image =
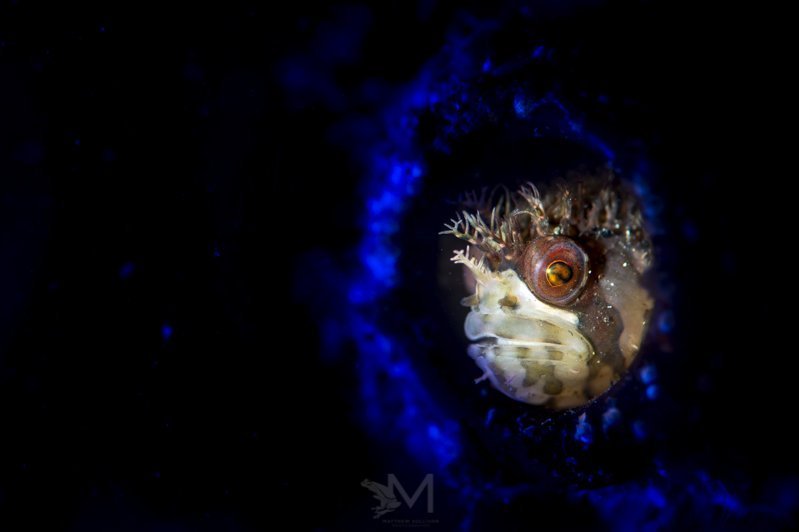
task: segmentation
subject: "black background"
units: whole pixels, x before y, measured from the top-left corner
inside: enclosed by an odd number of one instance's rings
[[[0,10],[0,268],[0,435],[0,506],[5,530],[44,524],[51,530],[256,530],[275,526],[276,514],[296,526],[356,528],[367,508],[358,480],[380,469],[380,459],[351,417],[353,377],[346,367],[319,363],[314,309],[296,297],[294,272],[313,250],[343,251],[358,241],[359,173],[329,128],[354,113],[370,114],[377,105],[355,94],[367,79],[395,85],[412,78],[422,63],[441,48],[453,19],[464,11],[486,18],[509,16],[520,6],[381,3],[373,7],[289,3],[279,9],[258,2],[170,7],[120,3],[102,7],[4,1]],[[771,89],[750,34],[758,24],[740,13],[661,2],[575,2],[559,8],[534,3],[533,15],[510,19],[575,52],[564,64],[564,83],[641,102],[617,124],[628,136],[646,138],[659,172],[665,227],[675,235],[664,262],[674,290],[670,295],[677,322],[673,359],[663,377],[681,408],[668,445],[684,464],[701,463],[756,490],[775,474],[797,474],[793,440],[786,432],[794,423],[792,315],[782,310],[791,270],[768,237],[785,231],[776,204],[780,176],[767,169],[777,150],[776,133],[759,118],[774,116]],[[326,35],[365,17],[363,41],[325,52]],[[302,58],[314,76],[306,86],[286,83],[286,58]]]

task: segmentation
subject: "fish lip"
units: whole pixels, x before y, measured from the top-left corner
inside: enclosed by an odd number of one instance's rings
[[[491,352],[498,353],[509,349],[513,352],[518,352],[518,350],[526,350],[528,354],[524,357],[532,361],[533,359],[549,360],[547,353],[551,350],[566,352],[574,352],[567,344],[548,342],[537,342],[505,340],[496,338],[484,338],[477,341],[469,343],[467,347],[467,353],[472,360],[476,361],[481,358],[486,358]]]
[[[568,342],[560,341],[556,337],[566,332],[570,338],[577,336],[590,343],[585,335],[579,330],[579,326],[550,316],[517,314],[500,315],[498,320],[496,314],[473,310],[467,315],[464,325],[464,331],[467,339],[474,343],[490,345],[503,345],[529,347],[560,346],[567,346]],[[512,322],[521,322],[525,333],[539,331],[531,337],[519,337],[519,330],[513,335],[505,333],[514,327],[506,328],[502,325]]]
[[[472,345],[495,346],[510,346],[527,347],[531,348],[536,347],[563,347],[569,345],[561,342],[547,341],[519,340],[498,336],[485,336],[483,337],[473,338],[474,341],[469,344]]]
[[[467,352],[471,358],[475,359],[486,356],[486,352],[493,349],[514,348],[526,348],[531,353],[541,352],[542,348],[545,353],[547,348],[554,349],[559,349],[568,352],[575,352],[573,346],[569,346],[569,344],[557,342],[549,342],[522,340],[515,340],[499,337],[483,337],[476,339],[468,344]],[[588,344],[589,349],[593,352],[593,348],[587,338],[583,336],[583,340]],[[537,358],[535,355],[529,358]]]

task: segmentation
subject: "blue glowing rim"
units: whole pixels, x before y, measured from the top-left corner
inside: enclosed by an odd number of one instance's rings
[[[458,426],[442,412],[421,382],[405,349],[405,341],[380,326],[378,305],[400,282],[397,263],[400,251],[393,241],[399,230],[401,218],[406,207],[415,197],[426,174],[425,163],[416,133],[419,115],[426,112],[442,116],[445,124],[443,135],[436,140],[436,148],[447,153],[446,142],[482,126],[481,108],[463,111],[460,104],[471,97],[470,87],[474,82],[507,72],[506,67],[492,68],[491,59],[474,60],[458,48],[450,47],[425,65],[418,77],[400,92],[400,97],[385,109],[380,119],[385,138],[357,154],[365,163],[365,209],[361,218],[363,235],[357,249],[357,263],[348,274],[347,295],[350,305],[345,330],[350,333],[358,349],[362,403],[365,407],[366,426],[377,434],[389,433],[405,442],[406,449],[419,460],[441,471],[458,458],[461,448]],[[536,98],[518,87],[507,101],[512,107],[512,114],[521,120],[534,120],[535,111],[548,108],[547,136],[567,139],[587,147],[611,167],[615,161],[614,151],[608,143],[590,131],[563,102],[550,93]],[[527,62],[547,61],[546,48],[538,46]],[[378,375],[382,372],[392,377],[377,390]],[[530,125],[531,136],[543,136],[535,125]]]
[[[349,147],[354,159],[362,164],[363,211],[359,218],[362,235],[345,269],[335,274],[335,302],[345,298],[349,304],[326,307],[321,323],[324,354],[334,356],[345,342],[356,347],[359,391],[355,417],[373,442],[396,451],[399,445],[421,470],[432,471],[461,498],[465,512],[461,525],[468,528],[476,505],[489,500],[504,503],[525,492],[525,486],[499,486],[464,466],[468,443],[457,421],[423,384],[418,358],[410,355],[426,349],[387,327],[383,308],[402,281],[398,261],[401,251],[396,243],[402,217],[419,192],[427,171],[425,151],[417,131],[420,116],[427,114],[441,118],[441,130],[431,146],[446,155],[449,141],[482,127],[491,109],[469,104],[476,84],[552,60],[552,50],[539,45],[523,58],[495,65],[492,56],[476,49],[477,34],[495,31],[489,26],[466,36],[451,36],[446,47],[422,67],[414,80],[401,87],[370,123],[370,142],[360,138]],[[743,517],[757,507],[745,504],[721,482],[703,471],[672,464],[667,468],[655,464],[655,476],[601,488],[572,490],[570,496],[591,503],[600,517],[610,523],[656,529],[676,520],[681,508],[690,507],[701,522],[712,525],[719,514]],[[499,101],[510,115],[527,124],[531,136],[564,139],[586,148],[633,184],[652,230],[658,231],[661,205],[650,187],[650,167],[645,153],[603,131],[601,136],[556,94],[536,94],[521,84],[511,84],[511,93]],[[791,492],[778,504],[761,504],[769,518],[787,519],[794,501],[799,500],[799,481],[791,478],[779,490]],[[639,378],[647,400],[657,400],[659,386],[654,365],[649,364],[640,371]],[[590,445],[594,428],[583,416],[571,427],[570,437],[580,444]],[[640,441],[649,437],[650,427],[641,421],[627,420],[633,436]],[[619,411],[611,406],[601,416],[602,430],[619,420]],[[673,326],[670,314],[657,322],[658,331],[667,336]],[[546,109],[546,123],[541,123],[540,109]],[[495,411],[489,410],[487,424]]]

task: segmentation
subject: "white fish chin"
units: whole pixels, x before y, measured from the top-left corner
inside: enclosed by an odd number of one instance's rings
[[[578,330],[578,318],[575,314],[544,303],[536,298],[513,270],[493,272],[471,259],[464,258],[463,263],[472,270],[477,282],[476,293],[463,302],[472,308],[465,321],[464,327],[467,338],[476,342],[469,346],[468,353],[484,373],[480,380],[488,379],[494,387],[512,399],[535,405],[547,404],[558,409],[580,406],[588,401],[585,391],[589,373],[588,363],[594,352],[592,345]]]

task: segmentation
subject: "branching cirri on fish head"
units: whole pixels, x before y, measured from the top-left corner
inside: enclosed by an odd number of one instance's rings
[[[476,291],[462,302],[471,309],[465,321],[465,334],[472,343],[468,352],[494,387],[514,400],[561,409],[580,406],[609,389],[631,365],[639,349],[653,301],[640,279],[651,264],[651,246],[635,196],[610,175],[574,178],[542,195],[532,184],[522,187],[515,195],[507,194],[495,205],[476,201],[443,231],[465,240],[478,251],[458,251],[452,260],[467,267]]]

